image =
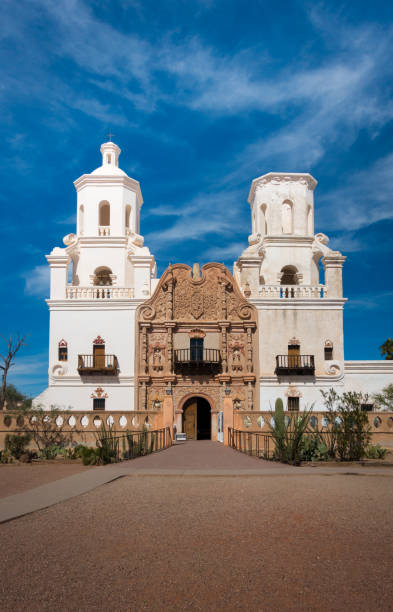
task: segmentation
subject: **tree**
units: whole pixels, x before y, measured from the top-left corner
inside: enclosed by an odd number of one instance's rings
[[[3,362],[3,365],[0,365],[0,369],[2,370],[2,383],[0,393],[0,410],[3,410],[6,398],[6,390],[7,386],[6,382],[9,369],[14,365],[15,356],[22,346],[26,346],[26,336],[20,337],[19,333],[15,341],[12,335],[7,339],[3,336],[1,336],[6,344],[6,352],[3,354],[0,353],[0,358]]]
[[[368,403],[368,395],[360,392],[345,392],[340,396],[332,387],[328,392],[321,391],[327,411],[324,416],[328,424],[328,431],[327,444],[329,448],[329,454],[338,456],[340,460],[345,461],[359,460],[366,456],[368,446],[371,440],[371,428],[369,424],[367,413],[362,408],[363,405]]]
[[[380,352],[381,350],[381,355],[386,357],[384,358],[387,360],[393,360],[393,340],[392,338],[388,338],[379,348]]]
[[[7,384],[5,392],[5,401],[8,409],[13,409],[11,410],[17,409],[21,407],[29,408],[31,407],[32,399],[27,396],[21,392],[12,384]]]
[[[383,388],[381,392],[373,395],[376,404],[379,409],[387,411],[393,411],[393,384],[390,384]]]

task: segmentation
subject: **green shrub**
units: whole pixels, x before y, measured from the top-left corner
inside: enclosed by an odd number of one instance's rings
[[[50,446],[44,446],[40,451],[39,455],[41,459],[48,460],[53,460],[60,454],[64,454],[65,449],[57,445],[52,445]]]
[[[100,451],[99,448],[89,447],[83,447],[81,450],[81,455],[82,461],[84,465],[96,465],[101,463]]]
[[[102,422],[99,432],[96,434],[97,442],[96,442],[99,452],[100,459],[103,464],[113,463],[119,461],[119,440],[117,436],[115,436],[111,425],[110,424],[106,430],[105,424]]]
[[[26,448],[31,440],[31,435],[27,433],[25,434],[6,434],[5,439],[5,450],[8,451],[11,456],[19,460],[21,456],[26,453]]]
[[[300,450],[300,456],[302,461],[327,461],[329,457],[329,453],[328,448],[324,441],[323,441],[319,432],[313,432],[308,434],[304,434]]]
[[[271,415],[273,419],[273,424],[269,423],[270,430],[275,444],[273,458],[279,461],[296,465],[300,464],[301,458],[301,452],[304,434],[307,430],[310,417],[312,411],[312,407],[302,413],[294,415],[284,415],[283,405],[282,400],[278,399],[275,404],[275,411]]]
[[[387,449],[378,444],[375,445],[371,445],[367,446],[366,451],[366,457],[372,459],[385,459],[387,453]]]
[[[328,422],[325,436],[328,441],[329,454],[333,457],[337,456],[342,461],[350,461],[359,460],[366,455],[366,449],[370,442],[371,438],[371,428],[369,424],[367,413],[361,409],[362,405],[367,403],[368,395],[356,392],[346,392],[339,396],[333,388],[327,392],[321,391],[327,411],[325,416]]]

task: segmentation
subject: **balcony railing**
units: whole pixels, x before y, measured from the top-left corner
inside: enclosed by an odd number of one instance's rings
[[[262,285],[259,291],[259,297],[273,299],[285,299],[306,298],[310,299],[327,298],[327,287],[323,285],[317,285],[313,286],[305,285]]]
[[[118,372],[118,361],[116,356],[108,354],[104,355],[98,355],[89,354],[85,355],[78,355],[78,372],[81,374],[108,374],[113,375]]]
[[[88,286],[90,287],[72,286],[70,285],[66,287],[66,299],[91,300],[114,299],[134,298],[134,289],[132,288],[111,286]]]
[[[110,226],[98,226],[98,235],[101,236],[110,236]]]
[[[306,375],[313,375],[315,371],[314,355],[276,355],[276,366],[275,373],[278,375],[287,375],[291,374]]]
[[[196,347],[198,348],[186,349],[176,349],[174,352],[174,361],[175,371],[184,368],[190,368],[201,371],[205,369],[216,370],[220,367],[221,361],[221,357],[220,350],[216,349],[204,349]]]

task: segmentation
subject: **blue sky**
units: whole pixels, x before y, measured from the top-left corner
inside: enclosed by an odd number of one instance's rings
[[[160,275],[168,263],[219,260],[230,266],[245,247],[250,230],[248,191],[252,178],[270,171],[311,172],[316,178],[316,230],[330,235],[331,245],[349,256],[344,269],[344,294],[350,300],[345,309],[345,355],[347,359],[378,359],[378,347],[392,332],[393,185],[393,6],[386,1],[328,2],[176,0],[168,1],[96,0],[3,0],[0,5],[1,29],[0,87],[2,156],[0,197],[3,219],[0,227],[4,277],[1,307],[1,331],[29,333],[28,345],[21,353],[10,379],[26,392],[37,393],[47,385],[48,310],[44,300],[49,289],[45,255],[74,229],[76,201],[73,180],[100,165],[99,147],[110,129],[115,135],[114,140],[122,148],[121,167],[140,182],[145,203],[142,210],[142,234],[157,259]]]

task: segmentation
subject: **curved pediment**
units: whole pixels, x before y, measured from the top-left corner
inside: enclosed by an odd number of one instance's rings
[[[223,264],[215,263],[208,263],[203,266],[199,274],[195,274],[190,266],[183,264],[176,264],[167,268],[162,277],[151,299],[140,306],[140,321],[185,321],[190,322],[213,321],[256,321],[256,312],[253,306],[244,298],[239,289],[234,278]]]

